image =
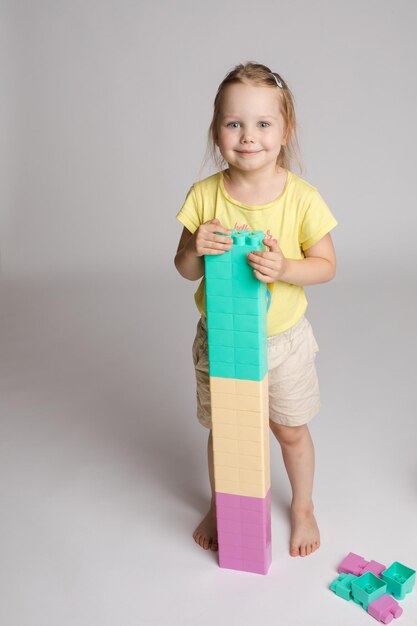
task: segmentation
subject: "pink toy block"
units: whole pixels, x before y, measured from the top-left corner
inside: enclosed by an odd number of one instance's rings
[[[399,605],[397,601],[389,595],[385,594],[368,605],[368,613],[377,620],[385,624],[389,623],[395,618],[400,617],[404,610]]]
[[[366,573],[370,572],[379,577],[381,577],[382,572],[386,570],[386,566],[378,562],[372,560],[368,562],[361,556],[354,553],[350,552],[341,563],[338,569],[338,573],[353,574],[356,576],[360,576]]]
[[[373,573],[376,577],[381,577],[382,572],[386,570],[386,566],[382,564],[372,560],[364,567],[362,574],[369,572]]]
[[[270,517],[271,501],[269,489],[267,495],[264,499],[216,492],[216,500],[219,549],[219,565],[224,568],[235,569],[257,573],[266,574],[271,562],[271,538]]]
[[[364,568],[369,565],[369,562],[364,559],[363,557],[351,552],[350,552],[341,563],[338,568],[338,573],[352,574],[356,576],[361,576],[364,572]]]

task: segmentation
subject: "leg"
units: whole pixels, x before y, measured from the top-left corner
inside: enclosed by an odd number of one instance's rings
[[[205,549],[218,550],[216,513],[214,475],[212,430],[211,429],[208,440],[208,461],[209,477],[212,497],[209,511],[193,533],[193,538],[199,545]]]
[[[306,556],[315,551],[320,546],[320,535],[313,512],[314,508],[312,497],[314,470],[314,446],[307,425],[291,427],[280,425],[270,420],[270,427],[281,446],[284,462],[292,488],[291,525],[290,555],[295,556]]]

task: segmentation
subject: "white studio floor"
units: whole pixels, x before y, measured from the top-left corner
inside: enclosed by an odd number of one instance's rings
[[[308,314],[320,346],[317,363],[322,387],[322,413],[310,424],[317,455],[315,499],[323,546],[315,555],[302,559],[288,556],[288,508],[290,493],[278,445],[271,437],[273,563],[267,576],[218,569],[215,554],[203,551],[192,541],[192,531],[208,507],[209,489],[206,465],[207,432],[195,420],[191,348],[197,316],[192,303],[193,285],[171,274],[168,285],[141,282],[133,276],[4,279],[0,286],[0,487],[1,491],[0,614],[1,626],[210,626],[214,624],[323,626],[372,624],[377,622],[358,606],[338,598],[328,589],[341,559],[350,551],[387,564],[396,560],[417,569],[417,421],[415,396],[417,387],[416,289],[410,296],[410,282],[388,281],[377,286],[340,280],[309,290],[310,306]],[[405,613],[394,623],[417,626],[417,589],[401,603]],[[171,318],[161,308],[161,288],[168,292]]]

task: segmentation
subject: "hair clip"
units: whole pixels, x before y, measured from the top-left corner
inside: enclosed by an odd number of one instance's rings
[[[274,73],[271,72],[271,74],[273,77],[277,85],[280,89],[283,89],[283,86],[281,80],[280,80],[276,77]]]

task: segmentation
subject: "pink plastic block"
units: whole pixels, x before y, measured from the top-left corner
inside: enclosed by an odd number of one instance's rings
[[[392,596],[385,594],[368,605],[368,613],[377,620],[385,624],[390,623],[395,618],[400,617],[403,612],[403,610]]]
[[[253,561],[249,558],[245,556],[241,557],[235,557],[221,554],[221,550],[219,550],[219,566],[223,568],[238,570],[267,575],[271,563],[272,557],[271,544],[269,544],[264,553],[264,557],[262,561]]]
[[[386,566],[382,564],[375,561],[371,560],[362,571],[363,574],[369,572],[371,572],[378,577],[381,577],[382,572],[386,570]]]
[[[266,574],[271,562],[271,511],[270,490],[264,498],[260,498],[216,492],[216,500],[219,552],[219,563],[220,567]]]
[[[364,573],[364,568],[369,565],[369,562],[364,559],[363,557],[351,552],[350,552],[341,563],[338,568],[338,573],[353,574],[356,576],[360,576]]]

